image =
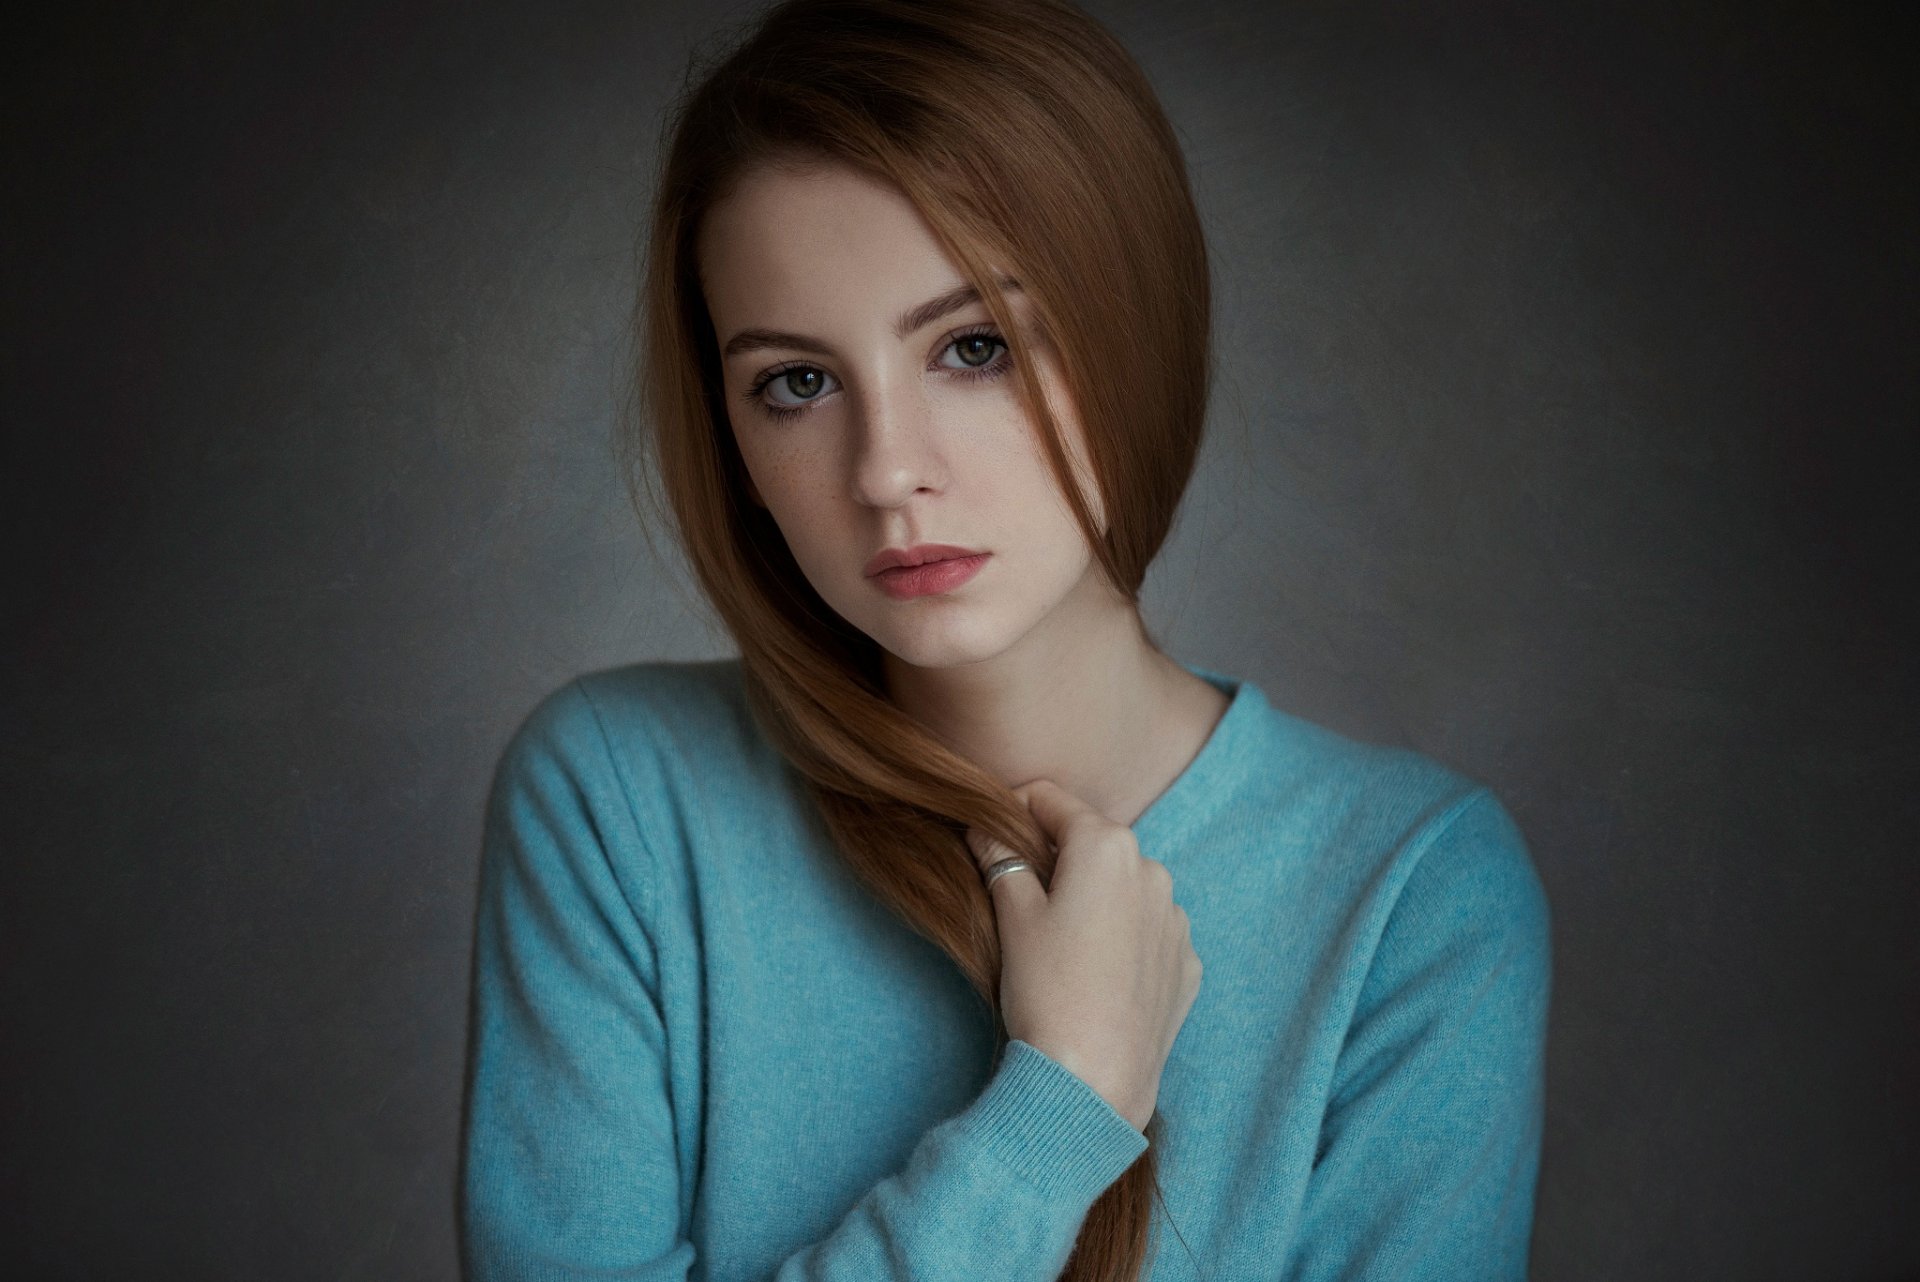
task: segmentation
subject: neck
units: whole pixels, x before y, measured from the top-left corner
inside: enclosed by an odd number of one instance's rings
[[[886,655],[890,697],[955,751],[984,768],[1011,789],[1038,778],[1049,779],[1115,821],[1130,825],[1184,768],[1205,741],[1226,702],[1225,695],[1150,645],[1136,607],[1100,582],[1075,609],[1058,611],[1013,648],[988,660],[947,668],[919,668]]]

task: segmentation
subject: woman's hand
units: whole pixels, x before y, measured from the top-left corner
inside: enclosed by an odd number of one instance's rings
[[[1188,916],[1172,899],[1172,876],[1162,864],[1141,854],[1133,832],[1047,779],[1014,788],[1059,854],[1048,888],[1034,872],[1016,871],[999,877],[990,889],[1002,953],[1001,1012],[1009,1035],[1039,1048],[1087,1083],[1142,1132],[1154,1111],[1163,1065],[1198,992],[1203,967],[1191,944]],[[1014,853],[993,838],[969,828],[965,836],[982,870]]]

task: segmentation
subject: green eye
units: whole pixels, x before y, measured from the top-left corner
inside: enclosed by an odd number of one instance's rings
[[[818,393],[823,382],[822,371],[811,368],[801,368],[789,371],[784,375],[786,390],[805,399],[810,398]]]
[[[997,375],[1010,363],[1011,352],[1007,343],[990,327],[957,333],[948,343],[942,354],[950,352],[959,358],[961,365],[949,365],[942,361],[943,367],[961,374],[986,376]]]
[[[753,379],[742,398],[773,420],[791,420],[839,386],[834,376],[815,366],[797,362],[776,367]],[[1013,361],[1010,347],[991,326],[956,334],[942,347],[939,368],[964,380],[997,379],[1012,369]],[[958,356],[961,363],[955,366],[944,361],[948,352]]]

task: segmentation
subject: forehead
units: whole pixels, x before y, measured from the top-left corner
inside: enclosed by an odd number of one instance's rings
[[[900,310],[962,279],[919,212],[897,187],[845,164],[821,163],[804,168],[762,166],[746,173],[708,213],[700,229],[696,250],[706,302],[717,326],[785,324],[819,326],[833,320],[851,321],[870,314],[890,319]]]

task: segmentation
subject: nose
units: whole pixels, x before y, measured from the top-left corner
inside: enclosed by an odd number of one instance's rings
[[[852,491],[859,502],[877,508],[897,508],[922,489],[937,489],[945,484],[945,471],[934,429],[933,414],[924,388],[910,384],[867,389],[857,398],[852,461]]]

